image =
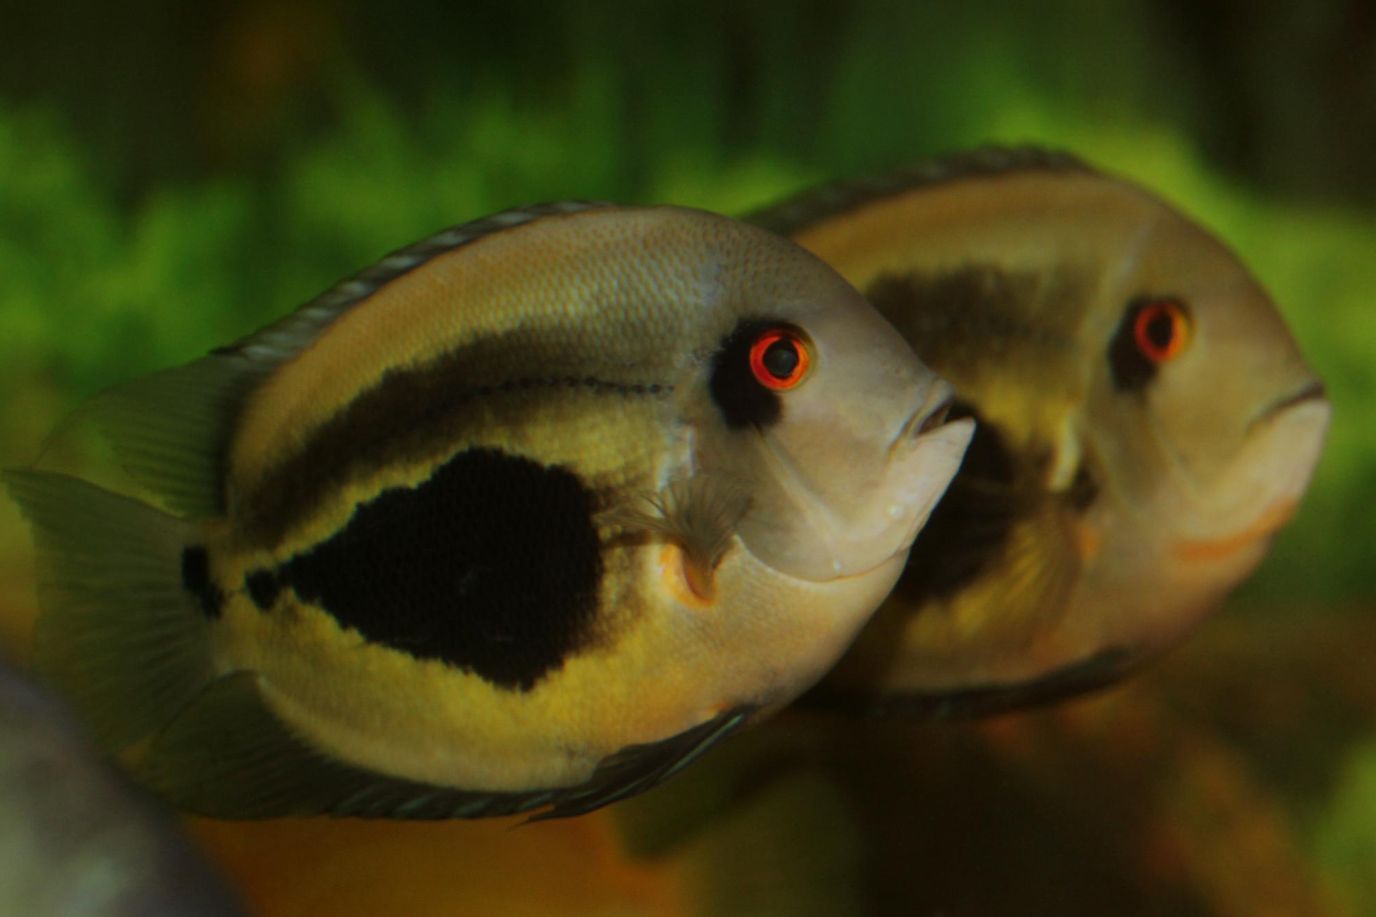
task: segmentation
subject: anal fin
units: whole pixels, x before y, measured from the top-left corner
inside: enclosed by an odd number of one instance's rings
[[[531,820],[582,814],[642,791],[675,773],[748,718],[750,710],[733,710],[662,742],[628,747],[605,761],[586,784],[568,788],[543,788],[517,792],[489,792],[458,789],[377,774],[333,759],[309,746],[273,713],[263,699],[257,674],[242,671],[214,680],[152,743],[136,768],[144,780],[176,806],[210,817],[244,819],[315,815],[428,820],[512,815],[546,808]]]

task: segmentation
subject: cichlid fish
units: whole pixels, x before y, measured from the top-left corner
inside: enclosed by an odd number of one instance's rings
[[[309,813],[416,818],[579,814],[644,789],[676,771],[724,735],[784,704],[826,672],[894,583],[912,540],[960,462],[973,422],[945,420],[950,391],[856,292],[810,254],[760,229],[700,211],[571,203],[516,210],[452,229],[398,252],[259,333],[192,363],[113,390],[88,408],[132,476],[175,513],[45,470],[7,472],[4,480],[34,527],[41,575],[37,662],[71,697],[107,747],[123,750],[135,773],[176,805],[216,817],[262,817]]]
[[[933,161],[885,179],[823,188],[755,215],[753,221],[795,239],[839,270],[903,333],[922,359],[956,386],[958,408],[979,421],[965,464],[918,540],[895,591],[815,697],[939,713],[977,713],[1074,694],[1112,681],[1179,639],[1257,566],[1275,532],[1293,515],[1317,461],[1331,412],[1325,393],[1267,295],[1233,254],[1209,233],[1138,186],[1097,172],[1068,155],[1032,150],[990,150]]]

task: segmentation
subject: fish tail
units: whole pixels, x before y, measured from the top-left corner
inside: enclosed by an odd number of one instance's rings
[[[117,494],[72,476],[33,470],[0,471],[0,479],[31,524],[36,551],[40,613],[35,634],[34,654],[37,670],[65,694],[103,745],[115,751],[165,725],[212,677],[208,623],[195,594],[184,582],[191,524],[134,498]]]

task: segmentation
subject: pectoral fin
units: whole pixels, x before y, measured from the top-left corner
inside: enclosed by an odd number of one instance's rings
[[[645,495],[609,509],[598,517],[598,522],[648,532],[676,544],[681,550],[684,577],[692,591],[701,598],[709,600],[715,595],[715,573],[717,566],[729,548],[738,523],[749,507],[749,496],[742,488],[720,477],[697,475],[673,480],[657,493]]]

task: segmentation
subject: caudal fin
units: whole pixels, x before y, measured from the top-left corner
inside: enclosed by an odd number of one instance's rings
[[[67,475],[29,470],[6,470],[0,478],[31,524],[36,550],[40,613],[35,638],[35,663],[40,672],[63,692],[105,747],[118,750],[164,726],[211,678],[208,625],[193,596],[182,584],[182,565],[189,535],[188,523],[146,504]]]

